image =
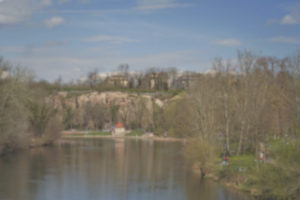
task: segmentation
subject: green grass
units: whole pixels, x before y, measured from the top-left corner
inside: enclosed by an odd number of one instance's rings
[[[255,168],[255,155],[249,154],[251,155],[234,156],[229,156],[229,165],[221,168],[228,168],[232,170],[236,170],[236,172],[238,168],[243,168],[245,172],[246,171],[249,171]],[[224,160],[222,159],[218,159],[219,162],[221,162]]]
[[[145,133],[144,132],[143,130],[135,130],[131,131],[131,132],[126,135],[128,136],[141,136]]]
[[[299,168],[300,164],[300,142],[296,140],[275,140],[277,141],[273,141],[269,146],[269,151],[270,157],[281,165],[285,165],[288,167]]]
[[[273,141],[268,145],[266,157],[270,162],[263,163],[258,160],[259,164],[256,169],[255,155],[251,155],[235,156],[229,157],[229,166],[223,166],[219,164],[215,165],[218,169],[218,177],[228,183],[238,184],[244,191],[251,191],[252,195],[253,195],[260,199],[270,199],[274,200],[297,199],[300,193],[300,179],[299,160],[300,150],[299,143],[296,141],[276,140],[278,141]],[[243,170],[241,171],[237,170],[240,166]]]
[[[246,170],[252,170],[255,166],[255,156],[253,155],[244,155],[242,156],[237,156],[229,157],[229,167],[233,169],[238,169],[236,168],[241,167]]]
[[[230,156],[229,159],[229,165],[225,166],[221,165],[222,164],[218,163],[216,168],[218,172],[218,176],[219,178],[227,181],[228,182],[240,182],[245,179],[244,178],[250,174],[252,174],[255,169],[256,162],[255,161],[255,156],[253,155],[245,155],[241,156]]]
[[[93,132],[90,132],[86,135],[91,135],[95,136],[99,135],[106,136],[111,135],[111,132],[110,132],[97,131]]]

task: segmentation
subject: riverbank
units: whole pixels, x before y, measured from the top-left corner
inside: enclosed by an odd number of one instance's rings
[[[63,131],[61,134],[61,138],[113,138],[111,139],[120,138],[129,139],[148,140],[162,141],[175,142],[181,142],[185,143],[187,140],[184,138],[165,137],[153,136],[138,135],[136,136],[121,136],[103,135],[93,135],[85,134],[84,131],[78,131],[74,132],[68,131]]]
[[[209,170],[205,171],[205,175],[203,178],[202,175],[201,168],[199,163],[194,163],[191,168],[193,174],[199,178],[200,179],[204,178],[212,180],[228,188],[241,192],[250,197],[254,199],[255,199],[259,198],[258,191],[256,191],[250,188],[245,188],[245,184],[250,176],[242,172],[238,172],[238,169],[234,170],[231,170],[236,167],[233,165],[223,166],[221,163],[221,159],[216,159],[218,160],[213,163],[209,163],[207,168]]]
[[[43,138],[32,138],[22,144],[18,144],[14,146],[6,147],[4,144],[0,145],[0,156],[3,156],[14,152],[21,151],[25,151],[29,149],[41,147],[44,147],[52,145],[58,141],[58,138],[53,140],[51,140]]]
[[[210,143],[197,141],[188,143],[186,149],[186,159],[190,164],[190,168],[198,174],[203,175],[231,188],[248,193],[249,194],[257,199],[268,200],[294,200],[299,199],[300,193],[300,156],[300,141],[297,139],[286,139],[275,139],[264,144],[264,148],[263,155],[260,151],[254,152],[249,152],[239,155],[233,153],[226,158],[221,150],[212,148],[217,145]]]
[[[299,199],[300,191],[299,167],[298,169],[295,164],[294,166],[276,162],[275,160],[267,160],[261,161],[254,156],[256,155],[247,155],[243,156],[234,156],[230,157],[228,165],[223,165],[221,158],[217,159],[214,163],[210,163],[209,169],[206,173],[205,177],[213,180],[229,188],[245,193],[255,199],[268,200],[294,200]],[[197,175],[201,174],[200,167],[194,165],[192,168]]]

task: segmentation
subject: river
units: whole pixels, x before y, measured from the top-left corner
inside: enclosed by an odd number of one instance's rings
[[[185,164],[183,156],[183,151],[184,147],[182,143],[178,142],[157,141],[128,139],[107,139],[109,138],[97,139],[88,138],[86,139],[64,139],[64,141],[52,147],[40,148],[36,148],[26,151],[14,153],[0,158],[0,200],[7,200],[244,200],[250,200],[245,195],[226,188],[214,182],[207,180],[201,180],[190,173]]]

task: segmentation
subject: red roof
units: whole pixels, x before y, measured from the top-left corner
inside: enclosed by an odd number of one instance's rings
[[[116,128],[124,128],[123,124],[124,123],[120,122],[116,124]]]

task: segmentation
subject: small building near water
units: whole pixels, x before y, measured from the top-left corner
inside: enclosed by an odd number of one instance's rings
[[[125,136],[126,130],[125,132],[125,128],[122,122],[117,123],[113,128],[112,133],[113,136]]]

